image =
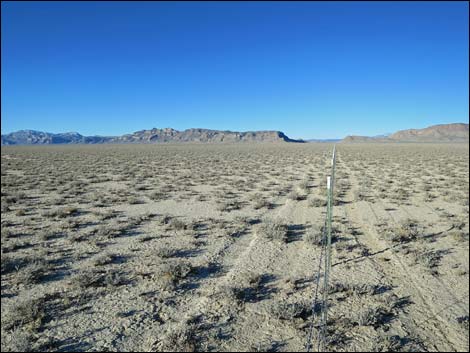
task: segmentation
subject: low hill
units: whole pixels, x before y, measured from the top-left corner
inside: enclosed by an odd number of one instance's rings
[[[455,123],[453,124],[445,124],[435,125],[421,129],[413,129],[401,130],[387,136],[368,137],[366,136],[347,136],[340,142],[349,143],[388,142],[469,142],[469,124],[461,123]]]
[[[454,124],[444,124],[431,126],[423,129],[411,129],[399,131],[389,136],[390,139],[398,141],[427,141],[435,142],[445,141],[454,142],[469,141],[469,124],[459,123]]]

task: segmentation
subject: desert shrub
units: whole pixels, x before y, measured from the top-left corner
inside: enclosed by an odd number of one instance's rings
[[[149,196],[150,199],[154,201],[164,200],[168,198],[168,195],[166,193],[159,191],[153,191]]]
[[[182,323],[181,325],[170,327],[162,338],[158,345],[159,351],[168,352],[166,351],[185,352],[192,352],[196,351],[197,346],[196,327],[194,324],[187,325]]]
[[[171,229],[179,231],[185,230],[188,228],[188,224],[181,220],[177,218],[171,218],[168,223],[168,228]]]
[[[45,301],[43,297],[38,299],[21,299],[14,302],[5,307],[5,310],[2,310],[2,325],[4,329],[10,330],[17,327],[21,327],[27,325],[34,329],[39,328],[45,316],[45,309],[44,307]]]
[[[239,285],[226,285],[221,288],[220,292],[222,296],[232,302],[244,302],[245,300],[245,289]]]
[[[304,179],[300,182],[298,188],[299,186],[299,189],[305,192],[307,192],[309,188],[310,184],[310,180],[307,178],[305,179]]]
[[[124,274],[120,272],[116,271],[109,271],[104,275],[102,279],[102,283],[104,286],[111,287],[116,287],[124,284],[128,282]]]
[[[150,241],[154,239],[155,239],[155,237],[150,235],[144,235],[146,236],[142,236],[138,238],[139,242],[145,242]]]
[[[43,230],[39,232],[38,237],[43,241],[47,241],[55,238],[59,236],[60,234],[60,233],[50,230]]]
[[[267,219],[259,225],[257,229],[257,234],[270,240],[281,242],[286,242],[287,240],[288,229],[287,225],[283,224],[278,220]]]
[[[256,299],[261,284],[263,279],[263,275],[250,272],[246,272],[248,273],[243,273],[239,281],[234,284],[224,286],[221,290],[221,294],[226,298],[235,303],[240,304],[251,301]]]
[[[417,251],[413,253],[413,255],[415,263],[419,263],[428,269],[433,269],[438,266],[442,257],[442,255],[440,252],[436,251],[428,250],[430,251],[420,250],[422,251]]]
[[[122,234],[122,230],[120,226],[116,224],[109,224],[107,225],[101,225],[96,228],[90,232],[90,234],[95,236],[95,238],[100,238],[109,239],[117,237],[121,235]]]
[[[308,202],[309,206],[314,207],[325,207],[327,204],[327,200],[325,196],[324,198],[316,197],[313,196],[308,198]]]
[[[242,205],[240,201],[234,200],[227,200],[225,201],[224,201],[217,203],[216,208],[219,211],[224,212],[228,212],[241,209]]]
[[[116,254],[106,253],[96,257],[93,261],[93,265],[96,266],[102,266],[114,263],[114,262],[120,258],[120,255]]]
[[[82,233],[74,232],[67,237],[67,241],[68,241],[71,243],[77,243],[82,242],[87,240],[87,234]]]
[[[3,228],[1,230],[1,239],[9,239],[15,237],[15,234],[11,229]]]
[[[185,261],[174,261],[161,265],[158,270],[158,274],[159,280],[162,286],[166,289],[171,289],[178,285],[182,280],[188,277],[188,276],[194,269],[189,262]]]
[[[399,336],[395,335],[381,335],[375,339],[373,347],[372,352],[397,352],[402,351],[403,345],[404,345],[402,341]],[[410,351],[414,351],[416,350],[412,350]]]
[[[323,235],[321,229],[317,228],[313,228],[315,229],[309,229],[304,236],[304,240],[309,244],[318,246],[322,244],[323,240]]]
[[[64,218],[69,216],[73,216],[77,214],[78,214],[78,208],[70,206],[53,210],[44,211],[42,214],[43,217],[52,218]]]
[[[271,207],[271,203],[267,200],[263,198],[257,198],[259,199],[255,199],[253,203],[253,207],[254,209],[269,208]]]
[[[143,200],[138,197],[134,196],[129,196],[127,199],[127,203],[133,205],[139,204],[143,204],[144,202]]]
[[[146,185],[137,185],[133,188],[137,191],[143,191],[148,190],[148,186]]]
[[[58,206],[63,205],[66,203],[66,199],[63,197],[58,197],[56,198],[52,200],[51,199],[51,204],[56,205]]]
[[[71,282],[72,286],[82,290],[91,287],[98,287],[102,285],[103,277],[103,273],[87,270],[80,270],[77,274],[72,277]]]
[[[409,191],[401,187],[393,190],[392,191],[392,198],[396,200],[403,201],[407,200],[410,196],[410,192]]]
[[[417,221],[412,219],[408,219],[401,222],[398,226],[394,228],[390,228],[385,231],[386,236],[393,242],[398,243],[409,242],[415,240],[422,232]]]
[[[374,295],[390,289],[389,287],[381,285],[359,284],[353,284],[338,282],[334,282],[330,284],[328,292],[331,294],[338,293],[345,293],[350,296],[355,295]]]
[[[35,259],[20,271],[18,271],[13,280],[17,284],[29,285],[39,283],[48,273],[50,269],[50,264],[46,260],[42,259]]]
[[[291,321],[296,318],[300,318],[305,319],[308,317],[310,311],[309,304],[305,302],[296,302],[292,303],[282,302],[277,302],[270,305],[269,309],[268,309],[272,316],[278,319]]]
[[[457,229],[449,232],[449,234],[455,241],[460,242],[468,242],[469,238],[469,233],[464,230],[458,229]]]
[[[305,199],[305,196],[300,190],[294,189],[287,195],[287,198],[294,201],[297,201]]]
[[[466,331],[468,332],[469,328],[469,322],[470,320],[468,315],[463,316],[459,317],[456,320],[459,325]]]
[[[157,248],[155,251],[155,255],[159,257],[160,258],[164,258],[162,259],[169,258],[175,256],[176,252],[176,250],[168,247],[162,246],[164,247]]]
[[[426,202],[431,202],[438,197],[433,194],[429,192],[426,192],[423,197],[423,200]]]
[[[110,219],[115,218],[117,217],[119,213],[118,212],[113,210],[110,210],[102,213],[98,212],[97,211],[96,216],[102,221]]]
[[[359,201],[363,201],[367,200],[368,196],[368,193],[366,188],[360,188],[356,190],[355,190],[353,194],[354,195],[354,199],[356,202]]]
[[[18,209],[15,213],[15,215],[19,217],[24,216],[26,215],[26,211],[23,209]]]
[[[29,330],[25,330],[19,327],[15,328],[9,332],[2,333],[1,350],[3,352],[29,352],[33,351],[34,337],[33,333]]]
[[[6,254],[2,254],[1,257],[1,274],[7,274],[12,272],[17,271],[24,265],[24,260],[15,256],[16,257]]]
[[[385,323],[387,319],[391,314],[389,309],[382,305],[376,305],[374,306],[365,308],[357,313],[353,321],[357,324],[361,326],[371,326],[378,327]]]

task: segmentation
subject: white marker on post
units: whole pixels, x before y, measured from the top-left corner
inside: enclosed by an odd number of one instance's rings
[[[329,175],[327,178],[327,189],[330,190],[330,181],[331,177]]]

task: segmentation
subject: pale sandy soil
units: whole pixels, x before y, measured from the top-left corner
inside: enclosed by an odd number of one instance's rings
[[[325,208],[314,200],[324,200],[332,144],[243,144],[239,145],[199,145],[2,147],[2,227],[1,239],[2,261],[1,289],[2,351],[18,349],[60,351],[172,351],[305,351],[311,318],[310,308],[320,248],[307,240],[324,222]],[[334,216],[335,239],[333,250],[327,343],[328,351],[468,351],[469,293],[468,144],[338,145]],[[284,239],[272,239],[266,224],[287,225]]]

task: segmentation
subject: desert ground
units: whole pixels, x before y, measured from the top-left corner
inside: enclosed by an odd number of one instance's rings
[[[1,147],[1,351],[305,351],[311,325],[313,290],[321,246],[319,240],[326,213],[326,178],[330,172],[331,144],[197,144],[36,146]],[[333,245],[326,347],[330,351],[469,351],[469,145],[465,144],[338,144],[333,219]]]

